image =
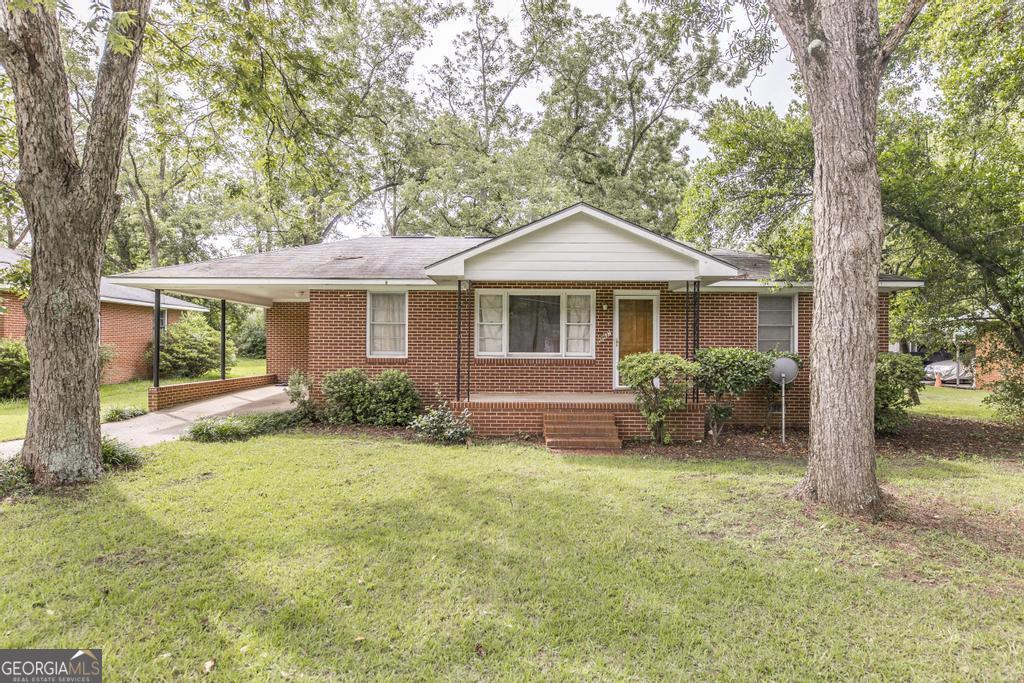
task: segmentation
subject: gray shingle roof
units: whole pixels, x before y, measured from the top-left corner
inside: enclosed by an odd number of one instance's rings
[[[163,267],[123,275],[135,278],[193,278],[368,279],[428,279],[425,270],[431,264],[480,244],[490,238],[470,237],[362,237],[335,242],[283,249],[263,253],[230,257],[203,262]],[[731,249],[713,248],[706,253],[733,266],[740,271],[734,280],[761,280],[771,277],[772,257],[752,252]],[[907,281],[904,277],[881,276],[883,281]]]
[[[105,278],[101,278],[100,295],[101,300],[112,302],[129,302],[133,304],[144,304],[152,307],[154,302],[154,294],[150,291],[114,283]],[[167,295],[161,297],[162,306],[205,312],[207,308]],[[13,265],[28,257],[8,248],[0,247],[0,270]]]

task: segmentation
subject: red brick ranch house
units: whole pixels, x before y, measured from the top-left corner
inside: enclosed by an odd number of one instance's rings
[[[710,346],[792,350],[808,361],[812,290],[807,282],[779,288],[769,281],[771,264],[767,256],[728,249],[701,251],[584,204],[578,204],[497,237],[368,237],[152,270],[118,277],[118,282],[266,306],[268,372],[282,382],[293,369],[307,372],[316,389],[326,373],[355,366],[372,374],[394,367],[409,374],[426,401],[438,396],[470,410],[476,432],[485,435],[544,434],[557,445],[561,435],[576,445],[599,445],[648,434],[644,422],[617,376],[616,360],[635,352],[662,351],[692,357],[697,349]],[[878,350],[887,350],[889,293],[921,283],[886,276],[879,281]],[[701,438],[704,403],[699,397],[669,421],[675,438]],[[805,371],[789,392],[789,421],[800,425],[808,420],[808,385]],[[749,395],[737,404],[736,421],[761,425],[767,417],[766,395]]]
[[[154,306],[154,295],[152,291],[117,284],[102,277],[100,289],[100,344],[113,348],[114,356],[104,370],[102,381],[106,383],[117,383],[149,376],[150,366],[145,354],[152,338],[152,325]],[[0,338],[24,339],[27,324],[22,301],[9,292],[5,292],[0,283],[0,304],[8,311],[0,316]],[[162,328],[177,321],[184,311],[206,312],[207,308],[173,297],[163,297],[160,319]],[[0,247],[0,271],[28,258],[18,252]]]

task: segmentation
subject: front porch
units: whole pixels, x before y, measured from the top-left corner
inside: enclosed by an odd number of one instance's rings
[[[645,420],[636,407],[632,391],[611,392],[474,392],[469,399],[452,402],[451,407],[457,412],[468,409],[471,423],[477,435],[488,437],[504,436],[543,437],[547,445],[554,448],[602,450],[620,448],[623,441],[649,438],[650,433]],[[704,426],[704,412],[697,402],[691,402],[685,409],[670,416],[667,429],[674,440],[697,440],[702,438]]]

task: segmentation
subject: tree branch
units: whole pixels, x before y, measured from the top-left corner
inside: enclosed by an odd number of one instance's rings
[[[881,41],[877,62],[879,74],[884,69],[893,54],[905,37],[916,18],[924,8],[928,0],[908,0],[908,3],[900,19],[888,32]]]

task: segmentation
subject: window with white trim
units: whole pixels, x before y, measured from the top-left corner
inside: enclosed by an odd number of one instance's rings
[[[791,352],[796,352],[795,339],[795,297],[784,295],[758,295],[758,338],[757,347],[759,351],[765,352],[773,350]]]
[[[506,291],[480,290],[476,295],[476,349],[479,356],[594,357],[595,317],[593,292],[512,290]]]
[[[166,330],[168,321],[168,311],[165,309],[160,309],[159,328],[162,330]]]
[[[407,353],[407,293],[396,293],[368,292],[367,313],[367,356],[372,357],[405,357]]]

